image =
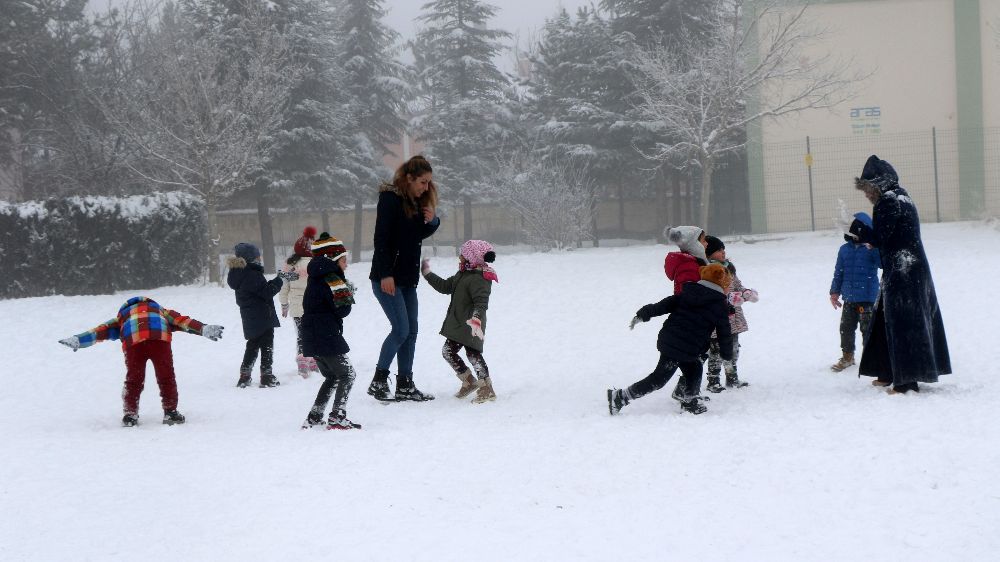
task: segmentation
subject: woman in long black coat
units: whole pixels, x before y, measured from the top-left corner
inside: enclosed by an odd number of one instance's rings
[[[917,208],[905,189],[899,185],[897,173],[889,163],[872,155],[865,164],[861,177],[855,180],[856,185],[874,205],[873,227],[861,229],[859,241],[878,248],[881,254],[883,274],[881,291],[876,305],[859,366],[859,375],[878,377],[872,384],[878,386],[894,386],[890,392],[897,393],[919,390],[917,382],[937,382],[939,376],[951,373],[950,358],[942,319],[927,258],[922,243]]]

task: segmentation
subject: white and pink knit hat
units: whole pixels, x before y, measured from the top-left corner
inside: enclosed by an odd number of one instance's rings
[[[485,258],[487,253],[495,252],[491,244],[482,240],[468,240],[460,247],[460,255],[469,263],[471,267],[476,268],[485,267],[487,262]]]

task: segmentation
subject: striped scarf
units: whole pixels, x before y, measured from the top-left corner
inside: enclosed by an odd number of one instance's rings
[[[339,307],[344,306],[352,306],[355,302],[353,296],[355,289],[354,285],[348,281],[334,273],[330,273],[324,278],[332,292],[335,306]]]

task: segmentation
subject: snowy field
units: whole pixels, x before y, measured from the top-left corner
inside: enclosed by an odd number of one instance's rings
[[[95,297],[56,297],[0,301],[3,376],[0,409],[4,459],[0,462],[0,548],[1,560],[645,560],[890,561],[995,560],[1000,541],[1000,394],[996,359],[1000,229],[994,222],[924,225],[924,238],[945,321],[955,374],[915,395],[891,396],[858,377],[856,367],[836,375],[828,367],[839,357],[838,316],[827,294],[841,237],[833,231],[774,236],[751,243],[726,240],[743,283],[760,291],[761,301],[745,307],[751,330],[742,337],[740,371],[750,388],[713,395],[705,415],[682,414],[666,388],[634,403],[614,419],[608,415],[604,389],[628,385],[653,370],[659,320],[627,330],[635,309],[670,293],[661,267],[667,246],[648,245],[500,256],[495,264],[501,283],[494,288],[485,352],[499,400],[476,406],[450,397],[459,384],[440,355],[439,328],[448,302],[422,282],[415,381],[438,399],[424,404],[379,404],[364,394],[388,325],[371,293],[367,263],[354,264],[346,273],[359,286],[358,304],[345,324],[358,379],[347,410],[363,431],[299,430],[321,380],[318,374],[303,381],[294,372],[294,327],[289,318],[277,332],[276,367],[281,387],[235,389],[244,342],[231,290],[204,286],[176,287]],[[158,392],[150,365],[137,429],[120,427],[123,357],[117,341],[73,352],[56,342],[113,316],[122,301],[140,293],[203,321],[227,326],[222,342],[179,333],[173,343],[184,426],[161,426]],[[431,261],[439,275],[454,272],[454,259],[441,257]]]

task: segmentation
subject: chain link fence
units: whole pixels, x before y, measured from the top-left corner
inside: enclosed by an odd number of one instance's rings
[[[765,229],[756,224],[754,231],[781,232],[824,229],[831,228],[843,202],[849,211],[871,210],[871,205],[854,186],[854,178],[859,175],[868,156],[874,154],[891,163],[899,173],[901,185],[907,189],[917,205],[924,223],[975,219],[1000,215],[1000,127],[971,131],[931,129],[924,131],[886,134],[866,134],[847,137],[823,138],[803,137],[801,141],[763,144],[763,215],[766,221]]]

